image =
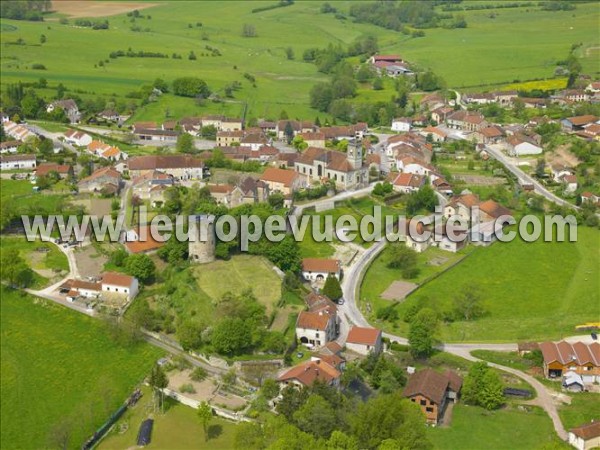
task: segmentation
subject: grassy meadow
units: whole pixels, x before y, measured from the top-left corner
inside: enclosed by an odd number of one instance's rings
[[[599,45],[597,27],[599,11],[594,3],[578,4],[576,11],[546,12],[534,7],[460,12],[469,23],[466,29],[426,29],[424,37],[414,38],[369,24],[356,24],[349,17],[343,20],[319,12],[321,2],[298,1],[292,6],[256,13],[250,11],[269,2],[162,2],[141,12],[143,16],[133,24],[125,14],[109,16],[110,30],[92,30],[58,23],[59,14],[50,14],[43,23],[2,20],[1,86],[18,81],[33,82],[44,76],[52,87],[61,82],[71,91],[83,97],[110,96],[126,101],[126,95],[159,77],[169,81],[182,76],[198,76],[206,80],[213,91],[222,94],[224,86],[234,81],[241,81],[242,87],[232,98],[219,103],[206,102],[199,107],[194,100],[168,94],[140,109],[131,120],[163,120],[168,117],[213,113],[240,116],[247,104],[248,117],[276,117],[285,109],[291,117],[314,118],[318,113],[309,107],[309,92],[314,83],[328,79],[314,65],[302,61],[302,54],[307,48],[341,44],[345,46],[360,36],[370,34],[378,36],[381,53],[397,53],[422,68],[430,68],[444,77],[451,87],[482,85],[505,85],[518,81],[552,77],[556,61],[565,58],[572,43],[583,43],[580,54],[585,71],[596,74],[599,69],[594,48]],[[109,52],[129,49],[181,54],[183,59],[141,58],[109,59]],[[392,83],[386,83],[386,89],[377,92],[363,85],[355,101],[386,100],[393,94]],[[243,24],[253,24],[258,36],[250,38],[242,37]],[[335,2],[339,11],[348,12],[351,2]],[[294,51],[295,59],[288,60],[284,51],[289,45]],[[244,76],[246,72],[256,77],[256,88]],[[48,70],[32,70],[32,64],[44,64]],[[213,56],[207,45],[218,49],[222,56]],[[197,60],[187,60],[190,50],[196,54]],[[46,88],[42,93],[50,97],[56,92]],[[47,42],[40,44],[40,34],[47,36]],[[132,31],[132,25],[136,26],[148,31]],[[17,39],[23,39],[26,45],[16,45]]]
[[[140,423],[151,415],[154,420],[154,424],[151,443],[145,448],[161,450],[175,449],[182,450],[194,449],[229,450],[233,448],[236,428],[235,423],[216,417],[211,420],[209,427],[209,440],[205,441],[203,428],[195,409],[178,403],[170,399],[166,400],[166,411],[162,414],[150,414],[153,410],[151,389],[143,388],[144,395],[138,404],[127,412],[112,431],[98,446],[98,450],[113,450],[131,448],[135,446]],[[122,434],[118,432],[119,427],[128,427]]]
[[[556,436],[550,420],[544,411],[536,407],[528,407],[526,412],[512,407],[495,411],[488,411],[478,407],[465,405],[460,403],[454,406],[452,422],[450,427],[427,427],[427,436],[435,449],[453,450],[476,449],[501,450],[527,450],[535,448],[544,448],[545,444],[548,448],[565,449],[571,448],[565,443],[561,443]]]
[[[444,341],[513,341],[525,339],[556,339],[575,334],[575,325],[598,320],[600,265],[597,230],[579,226],[577,243],[541,242],[527,243],[518,239],[508,243],[496,243],[489,247],[476,247],[469,257],[415,291],[398,307],[401,314],[414,303],[421,303],[439,311],[451,311],[453,299],[469,284],[480,294],[486,312],[483,317],[469,322],[459,321],[442,324],[439,337]],[[385,271],[374,272],[366,277],[361,290],[361,301],[385,290],[390,281]],[[406,334],[408,325],[400,320],[390,331]]]
[[[115,341],[101,322],[53,304],[2,287],[1,293],[1,384],[2,392],[1,403],[2,423],[0,437],[0,447],[4,449],[34,449],[60,447],[52,440],[53,430],[62,425],[72,433],[68,448],[79,448],[84,440],[107,419],[146,375],[152,365],[161,355],[161,351],[144,343],[122,346]]]

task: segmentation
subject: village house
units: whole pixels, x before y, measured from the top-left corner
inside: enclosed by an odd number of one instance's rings
[[[56,109],[62,109],[67,117],[71,123],[78,123],[81,117],[78,107],[76,103],[73,99],[65,99],[63,100],[56,100],[49,104],[46,108],[46,113],[52,113]]]
[[[90,154],[106,159],[116,162],[117,161],[128,159],[128,155],[125,153],[120,151],[120,149],[109,144],[97,140],[93,140],[92,142],[87,145],[87,150]]]
[[[240,142],[240,146],[248,148],[253,151],[259,151],[260,148],[268,145],[269,141],[266,137],[260,134],[256,133],[248,133],[242,138]]]
[[[300,343],[311,348],[323,346],[337,337],[337,313],[330,314],[326,311],[313,312],[309,311],[301,311],[298,316],[296,327],[296,336]]]
[[[596,205],[600,205],[600,195],[596,195],[588,191],[581,193],[581,198],[582,204],[587,203]]]
[[[460,394],[463,379],[454,372],[449,370],[442,374],[435,371],[432,369],[428,368],[416,372],[411,375],[403,392],[403,396],[409,399],[415,404],[419,405],[426,418],[428,424],[436,425],[442,420],[447,404],[451,402],[456,403]]]
[[[413,71],[408,67],[405,61],[398,55],[373,55],[368,61],[379,75],[386,75],[391,77],[395,77],[403,75],[412,75]]]
[[[488,124],[485,120],[484,116],[480,113],[475,111],[459,110],[448,115],[446,119],[446,123],[449,128],[472,132],[485,128]]]
[[[78,297],[91,298],[98,298],[101,293],[102,287],[101,283],[74,279],[67,279],[59,288],[60,292],[65,293],[67,301],[71,302],[75,301]]]
[[[268,201],[269,193],[270,195],[269,185],[263,181],[257,180],[249,176],[239,182],[237,187],[239,188],[242,193],[243,197],[243,202],[251,204],[257,203],[264,202]]]
[[[497,91],[493,93],[496,103],[503,107],[507,107],[513,104],[514,100],[518,98],[518,92],[515,90],[510,90],[508,91]]]
[[[405,173],[419,175],[427,177],[432,181],[442,177],[438,173],[436,168],[433,166],[412,156],[406,156],[400,158],[396,160],[396,167],[400,172]]]
[[[235,131],[242,130],[243,126],[243,122],[241,119],[237,118],[231,118],[223,117],[225,118],[221,119],[219,130],[222,131]]]
[[[593,140],[600,141],[600,123],[589,123],[591,124],[584,125],[582,130],[575,132],[576,135],[582,138],[589,140]]]
[[[368,124],[361,122],[347,126],[339,126],[321,127],[318,131],[324,135],[326,140],[332,141],[351,140],[357,139],[361,140],[365,137],[368,131]]]
[[[405,193],[409,193],[417,191],[425,185],[426,178],[425,176],[409,173],[394,173],[391,182],[394,190],[400,192]]]
[[[164,241],[155,239],[155,235],[157,237],[161,234],[157,228],[150,225],[143,225],[135,229],[128,230],[126,234],[126,240],[124,243],[125,249],[132,254],[147,254],[155,252],[160,248],[165,245]]]
[[[489,93],[464,93],[461,98],[464,103],[469,104],[474,104],[481,105],[488,104],[496,102],[496,98],[493,94]]]
[[[430,242],[431,246],[440,248],[442,250],[455,253],[465,247],[469,241],[467,228],[458,225],[454,225],[447,222],[434,228],[432,237]]]
[[[204,163],[201,160],[188,155],[149,155],[130,158],[128,162],[129,175],[133,178],[158,170],[170,175],[177,180],[201,180],[203,176]]]
[[[302,275],[305,280],[310,281],[321,281],[326,279],[329,275],[334,276],[339,280],[341,279],[341,262],[336,259],[310,258],[304,258],[302,261]]]
[[[12,153],[16,153],[18,148],[22,143],[22,142],[17,140],[14,140],[10,141],[0,142],[0,154]]]
[[[242,191],[237,187],[232,185],[226,184],[221,185],[209,185],[207,186],[211,195],[211,197],[215,200],[217,204],[223,205],[229,208],[233,208],[241,205],[244,201],[244,195]]]
[[[164,194],[166,189],[169,187],[174,186],[174,181],[172,176],[158,170],[154,170],[137,177],[132,180],[132,191],[134,195],[142,200],[149,200],[152,202],[152,206],[155,207],[163,204],[165,200]]]
[[[121,174],[111,167],[105,167],[96,170],[89,176],[83,179],[78,182],[78,189],[80,193],[86,192],[89,193],[101,193],[104,195],[113,195],[119,193],[121,185]]]
[[[295,171],[277,168],[269,167],[263,173],[260,178],[261,181],[268,185],[271,192],[279,192],[286,196],[290,195],[295,191],[300,189],[306,187],[307,183],[306,176],[300,174]]]
[[[25,141],[27,139],[32,137],[36,137],[36,134],[30,130],[24,125],[19,124],[9,121],[3,124],[5,133],[13,139],[21,141]]]
[[[84,147],[88,145],[92,142],[93,138],[88,134],[84,132],[73,129],[70,129],[64,133],[65,141],[76,146],[80,147]]]
[[[529,109],[533,108],[537,108],[544,109],[547,107],[548,100],[544,98],[528,97],[520,97],[519,100],[522,101],[524,106]]]
[[[596,419],[586,424],[570,429],[568,433],[568,443],[579,450],[589,450],[600,447],[600,420]]]
[[[371,353],[380,354],[383,349],[382,333],[379,329],[354,326],[349,331],[346,341],[346,349],[362,355],[367,355]]]
[[[36,168],[36,156],[32,154],[17,154],[13,155],[0,155],[0,164],[1,170],[18,170],[25,169],[32,170]]]
[[[526,135],[522,134],[514,134],[516,135],[509,136],[506,140],[508,154],[511,156],[517,156],[530,155],[541,154],[543,151],[542,147],[538,144],[530,137]]]
[[[411,128],[412,124],[412,119],[408,118],[396,118],[392,120],[391,129],[392,131],[399,132],[409,132]]]
[[[422,222],[409,219],[399,222],[399,229],[403,234],[406,246],[416,252],[421,253],[425,251],[431,245],[431,236],[427,237],[426,232],[431,232],[431,226],[429,225],[425,226]]]
[[[419,131],[419,133],[427,139],[429,139],[433,142],[437,143],[444,142],[447,138],[447,133],[440,129],[440,128],[429,126]]]
[[[593,81],[595,82],[590,82],[586,87],[586,91],[593,93],[597,93],[600,92],[600,81]]]
[[[507,208],[501,205],[493,200],[489,199],[489,200],[482,202],[477,205],[479,209],[479,222],[486,222],[495,220],[503,216],[510,216],[512,215],[511,211]]]
[[[505,135],[503,130],[498,126],[492,125],[481,129],[473,133],[478,143],[491,144],[495,144],[501,142]]]
[[[317,131],[317,127],[312,122],[308,121],[284,120],[279,120],[276,124],[276,137],[280,140],[284,140],[288,138],[286,130],[290,129],[293,133],[292,138],[301,133],[308,133]]]
[[[102,120],[112,122],[119,122],[121,118],[120,114],[116,111],[111,109],[106,109],[97,114],[97,117]]]
[[[295,163],[295,171],[307,177],[310,182],[322,182],[328,180],[333,181],[339,189],[347,189],[361,185],[365,183],[367,179],[367,168],[363,166],[362,151],[362,142],[354,140],[348,143],[347,151],[345,154],[341,152],[313,147],[308,147]]]
[[[444,215],[447,220],[454,216],[458,217],[462,220],[469,222],[471,221],[471,210],[474,206],[479,205],[479,197],[475,194],[468,193],[470,194],[463,194],[454,197],[444,206]]]
[[[267,121],[263,120],[258,123],[258,126],[264,134],[276,134],[277,130],[277,123],[272,121]]]
[[[568,175],[572,175],[574,174],[574,170],[572,168],[562,164],[556,163],[558,164],[555,164],[551,165],[552,177],[554,182],[560,183],[563,177]]]
[[[591,124],[595,123],[600,119],[596,116],[592,115],[581,115],[583,116],[578,116],[566,118],[561,120],[561,124],[563,131],[568,132],[573,132],[583,130],[585,126]]]
[[[439,106],[431,111],[431,120],[439,125],[445,123],[449,115],[455,111],[454,108],[447,106]]]
[[[216,135],[216,142],[218,147],[231,146],[235,144],[239,144],[244,136],[244,133],[241,129],[236,131],[218,131]]]
[[[582,376],[584,383],[589,383],[600,382],[600,343],[596,342],[589,344],[581,342],[571,343],[564,341],[559,342],[544,342],[539,344],[543,357],[543,367],[544,375],[548,378],[561,378],[568,371],[572,371]]]
[[[72,178],[74,175],[73,167],[70,165],[61,165],[54,163],[42,163],[37,166],[35,170],[35,177],[46,176],[52,172],[57,173],[58,177],[62,179],[67,178]]]
[[[320,132],[307,132],[305,133],[299,133],[298,136],[302,138],[304,142],[309,146],[307,147],[312,147],[325,148],[325,134]]]
[[[428,163],[431,162],[433,151],[433,146],[427,142],[427,137],[421,133],[420,134],[410,132],[405,134],[392,136],[388,139],[386,149],[386,155],[391,158],[396,159],[408,156],[412,156]]]
[[[578,181],[576,175],[563,175],[565,176],[561,177],[561,181],[564,186],[565,193],[570,194],[574,193],[577,190],[578,186]]]
[[[175,142],[180,133],[175,130],[151,129],[139,129],[134,132],[138,140],[143,141]]]
[[[202,125],[202,118],[198,117],[185,117],[180,120],[179,123],[180,126],[183,131],[193,136],[199,136],[201,131]]]
[[[332,387],[339,388],[340,384],[341,372],[330,364],[320,359],[306,361],[286,370],[278,376],[277,380],[282,388],[289,385],[299,387],[311,387],[316,381]]]
[[[139,287],[137,278],[124,274],[113,272],[107,272],[102,275],[101,284],[102,292],[119,295],[126,295],[128,300],[132,300],[137,294],[139,290]]]
[[[570,89],[559,92],[551,97],[552,101],[559,104],[564,105],[568,105],[572,103],[577,103],[589,101],[590,97],[587,91],[582,89]]]
[[[453,190],[451,185],[443,178],[437,178],[431,182],[432,186],[439,192],[444,195],[449,196],[453,195]]]

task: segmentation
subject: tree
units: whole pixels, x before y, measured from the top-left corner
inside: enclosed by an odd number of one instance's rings
[[[256,37],[257,35],[256,29],[254,25],[250,24],[244,24],[242,28],[242,36],[245,37]]]
[[[429,308],[423,308],[413,316],[409,326],[408,339],[410,347],[410,353],[415,358],[427,358],[433,353],[434,345],[434,336],[437,330],[437,325],[438,321],[436,312]]]
[[[471,367],[467,376],[465,376],[462,393],[464,401],[469,404],[481,406],[489,410],[495,409],[502,405],[504,401],[503,394],[503,387],[502,382],[498,374],[484,362],[477,362]]]
[[[334,301],[339,300],[343,296],[343,292],[339,281],[336,276],[332,275],[328,275],[323,288],[323,294],[328,297]]]
[[[361,83],[367,82],[375,76],[374,72],[370,64],[365,64],[361,65],[357,72],[355,76],[357,81]]]
[[[268,198],[268,202],[270,206],[274,209],[279,209],[283,208],[285,199],[284,195],[276,192],[276,193],[271,194]]]
[[[154,263],[148,255],[142,254],[135,254],[128,256],[125,266],[127,273],[137,278],[144,283],[148,283],[152,282],[155,276],[156,268]]]
[[[566,65],[569,72],[569,76],[567,86],[569,88],[573,87],[578,78],[582,68],[581,64],[578,58],[571,52],[567,59],[567,63]]]
[[[202,335],[203,327],[197,323],[187,320],[177,326],[177,337],[180,344],[184,350],[197,350],[201,346],[202,342],[201,333]]]
[[[216,325],[213,331],[211,339],[212,344],[217,352],[226,355],[233,355],[238,354],[250,347],[252,342],[252,330],[247,322],[239,318],[226,318]]]
[[[279,394],[280,390],[278,383],[273,379],[268,378],[264,381],[261,388],[261,392],[264,397],[269,400],[275,398]]]
[[[163,395],[164,397],[163,389],[168,386],[168,379],[166,374],[163,369],[159,364],[155,364],[152,369],[149,379],[149,385],[153,388],[155,395],[159,402],[159,406],[162,411],[163,401]]]
[[[164,93],[168,92],[169,89],[168,84],[166,81],[160,78],[156,78],[151,86],[155,89],[157,89]]]
[[[313,86],[310,92],[310,103],[311,107],[323,112],[328,111],[329,106],[333,99],[333,93],[331,85],[328,83],[318,83]]]
[[[366,402],[359,405],[356,412],[350,419],[350,426],[352,433],[359,441],[359,448],[376,449],[384,440],[393,439],[403,443],[401,448],[420,449],[429,449],[430,444],[425,435],[425,426],[420,409],[398,393],[380,395],[371,398]]]
[[[277,403],[276,408],[277,413],[283,415],[287,420],[291,422],[293,418],[293,414],[308,400],[308,391],[304,389],[298,389],[293,386],[286,386],[281,392],[281,400]]]
[[[289,142],[290,144],[294,136],[294,130],[292,126],[291,122],[287,121],[284,130],[284,134],[289,145]]]
[[[293,417],[295,422],[302,431],[309,433],[317,437],[328,438],[336,427],[337,421],[334,409],[325,399],[318,395],[311,395],[305,403],[294,413]]]
[[[210,90],[204,80],[194,77],[183,77],[174,80],[172,84],[174,94],[179,96],[190,97],[194,97],[207,98],[210,94]]]
[[[292,47],[288,47],[285,49],[286,57],[289,60],[293,60],[294,58],[294,51]]]
[[[542,178],[545,174],[546,163],[544,159],[545,158],[539,158],[536,164],[536,166],[535,173],[538,178]]]
[[[205,441],[208,441],[209,437],[208,428],[209,430],[209,424],[213,417],[213,412],[211,407],[206,401],[202,401],[198,407],[197,414],[202,424],[203,429],[204,433]]]
[[[46,43],[47,39],[45,35],[43,34],[41,34],[40,39],[40,43],[42,44]]]
[[[186,132],[182,132],[178,137],[176,147],[178,152],[183,153],[193,153],[196,149],[193,136]]]
[[[32,270],[28,266],[24,259],[20,256],[17,249],[11,248],[11,249],[2,250],[0,258],[0,279],[13,287],[27,287],[33,280],[34,275]]]
[[[480,293],[476,291],[474,287],[468,285],[463,288],[461,293],[454,298],[454,309],[457,315],[463,319],[469,321],[479,317],[484,314],[485,310],[481,304],[482,300]]]
[[[334,430],[331,435],[326,445],[327,450],[359,450],[358,441],[354,436],[350,436],[339,430]]]
[[[379,77],[378,77],[373,81],[372,88],[373,86],[373,90],[382,90],[383,88],[383,80]]]
[[[404,278],[413,278],[417,276],[420,270],[417,265],[417,253],[402,243],[400,243],[391,247],[391,255],[387,265],[389,268],[400,269]]]

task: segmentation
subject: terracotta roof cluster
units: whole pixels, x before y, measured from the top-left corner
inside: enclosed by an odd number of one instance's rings
[[[304,258],[302,261],[302,271],[311,272],[336,273],[340,270],[340,261],[336,259],[310,258]]]
[[[379,329],[354,326],[351,329],[348,334],[346,341],[348,343],[360,344],[365,345],[375,345],[380,338],[382,333]]]
[[[314,147],[308,147],[298,159],[296,163],[309,165],[313,166],[315,161],[321,161],[326,163],[326,169],[332,170],[334,171],[347,173],[355,170],[351,163],[348,160],[346,154],[338,151],[330,150]]]
[[[202,161],[189,155],[149,155],[145,156],[140,156],[131,158],[128,163],[129,170],[144,170],[167,169],[190,168],[200,168],[204,165]]]
[[[596,367],[600,367],[600,343],[596,342],[589,344],[578,342],[572,344],[565,341],[559,342],[544,342],[539,344],[545,363],[558,362],[564,365],[574,362],[579,365],[591,364]]]
[[[318,313],[319,312],[325,312],[330,315],[337,314],[337,305],[330,299],[326,296],[315,292],[312,292],[305,297],[305,301],[308,307],[309,311]]]
[[[408,187],[418,189],[425,183],[425,177],[420,175],[408,173],[401,173],[393,180],[392,184],[396,186],[404,187]]]
[[[287,381],[296,380],[305,386],[312,386],[317,381],[328,383],[335,379],[339,378],[342,374],[336,368],[324,361],[318,360],[315,361],[311,360],[300,364],[291,368],[278,377],[278,381]]]
[[[451,390],[455,392],[459,392],[462,386],[462,378],[452,371],[448,371],[443,374],[437,372],[432,369],[428,368],[412,374],[403,392],[403,397],[412,397],[416,395],[422,395],[438,405],[442,404],[444,398],[447,390]]]

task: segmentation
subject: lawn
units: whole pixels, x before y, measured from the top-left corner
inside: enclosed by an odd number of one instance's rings
[[[247,289],[251,289],[258,300],[267,307],[267,313],[273,310],[276,304],[281,299],[281,281],[272,268],[272,263],[261,257],[246,255],[237,255],[226,261],[219,260],[209,264],[198,266],[192,269],[200,288],[214,301],[218,300],[227,292],[238,294]]]
[[[595,55],[590,49],[598,45],[598,10],[594,4],[578,4],[576,11],[556,12],[540,11],[538,6],[461,12],[469,23],[466,29],[427,29],[424,37],[414,38],[369,24],[356,23],[350,18],[339,20],[332,14],[320,14],[321,2],[297,2],[291,6],[254,14],[250,11],[265,2],[180,2],[159,3],[143,11],[152,19],[142,18],[132,24],[125,14],[110,16],[110,30],[94,30],[58,23],[58,15],[50,16],[42,23],[1,20],[3,30],[0,40],[3,50],[1,88],[18,81],[33,82],[42,77],[48,81],[48,88],[39,91],[50,98],[59,82],[84,99],[94,99],[98,96],[113,97],[122,103],[139,102],[126,95],[160,77],[170,82],[177,77],[198,76],[206,80],[212,90],[223,97],[225,86],[237,80],[242,83],[241,89],[234,92],[234,98],[197,104],[194,100],[167,94],[139,109],[131,120],[161,120],[189,115],[220,114],[239,116],[246,110],[246,118],[277,118],[284,109],[291,118],[311,119],[320,114],[309,106],[309,92],[314,84],[327,79],[313,64],[303,62],[302,55],[307,48],[322,48],[329,44],[346,46],[367,33],[378,37],[380,53],[398,53],[421,68],[430,68],[445,78],[449,86],[505,85],[518,81],[553,77],[556,61],[566,58],[572,42],[583,43],[579,51],[585,71],[598,72]],[[108,58],[112,51],[129,49],[182,54],[182,59],[164,58]],[[388,100],[394,93],[392,83],[386,83],[385,89],[376,92],[367,85],[362,86],[353,102]],[[255,25],[257,37],[244,39],[241,32],[244,23]],[[337,9],[346,14],[352,2],[336,2]],[[296,54],[293,60],[286,59],[285,48],[290,45]],[[212,56],[207,46],[218,49],[222,56]],[[46,65],[46,70],[32,70],[34,63]],[[256,78],[255,86],[244,77],[245,72]],[[197,55],[196,61],[186,58],[191,50]],[[42,32],[48,40],[40,46],[39,40]],[[25,40],[25,45],[13,45],[19,38]],[[145,31],[132,31],[132,25],[136,25]]]
[[[541,447],[554,442],[557,446],[551,448],[563,448],[557,438],[549,418],[544,411],[536,407],[528,407],[526,412],[512,407],[491,412],[479,407],[463,405],[459,403],[454,407],[452,422],[450,428],[432,427],[427,428],[427,435],[436,449],[451,450],[479,449],[496,450],[528,450]],[[571,448],[564,444],[564,449]]]
[[[472,285],[480,295],[487,314],[477,320],[446,323],[441,326],[440,337],[443,341],[468,342],[488,341],[492,342],[555,339],[575,334],[575,325],[598,320],[600,299],[600,256],[598,250],[598,230],[580,226],[578,230],[578,242],[542,242],[527,243],[518,239],[508,243],[496,243],[489,247],[475,247],[469,257],[412,293],[405,302],[399,305],[400,315],[413,304],[420,303],[441,312],[452,310],[452,301],[468,285]],[[377,259],[373,271],[368,271],[362,290],[361,298],[370,298],[385,289],[391,280]],[[406,333],[407,325],[401,321],[392,331]]]
[[[600,394],[587,392],[588,393],[576,393],[571,395],[571,405],[561,405],[558,410],[563,424],[567,430],[571,428],[579,426],[589,422],[593,419],[597,421],[600,417]]]
[[[211,420],[209,427],[209,440],[205,442],[203,429],[195,409],[181,404],[170,399],[166,399],[168,407],[164,414],[152,414],[154,421],[151,444],[144,448],[159,450],[161,449],[168,450],[175,449],[179,450],[194,449],[229,450],[233,448],[236,427],[235,423],[216,417]],[[143,389],[144,395],[138,404],[126,413],[113,430],[98,446],[99,450],[119,450],[134,447],[141,422],[150,416],[152,411],[152,401],[150,388]],[[118,428],[126,424],[127,430],[119,435]]]
[[[12,237],[2,236],[0,239],[0,245],[2,250],[17,249],[20,255],[35,272],[35,279],[32,287],[36,288],[40,288],[48,285],[49,280],[58,275],[68,272],[69,268],[68,262],[66,256],[60,251],[56,245],[46,242],[42,242],[38,240],[31,242],[21,237]],[[40,249],[48,249],[43,251]]]
[[[162,352],[144,343],[122,346],[113,339],[103,323],[57,305],[2,288],[1,317],[1,392],[2,427],[0,435],[0,448],[34,449],[59,447],[49,441],[52,428],[62,424],[72,433],[69,448],[79,448],[84,440],[94,432],[123,401],[148,372],[152,364],[161,356]]]

